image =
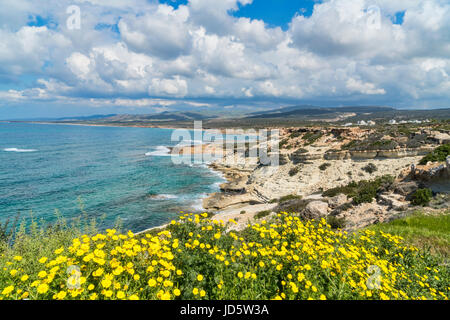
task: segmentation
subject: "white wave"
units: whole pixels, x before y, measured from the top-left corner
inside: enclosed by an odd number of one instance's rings
[[[207,142],[205,142],[201,140],[184,140],[179,143],[179,146],[187,146],[202,145],[206,143]]]
[[[157,200],[164,200],[177,199],[178,197],[178,196],[170,194],[161,194],[157,195],[153,195],[149,197],[152,199]]]
[[[6,148],[4,149],[3,150],[3,151],[8,152],[17,152],[21,153],[24,152],[35,152],[39,150],[33,149],[28,149],[12,148]]]
[[[202,212],[205,210],[203,206],[203,200],[208,197],[208,194],[204,193],[202,193],[195,197],[196,199],[190,206],[194,211],[198,212]]]
[[[146,153],[145,155],[148,156],[171,156],[170,152],[172,151],[167,147],[165,146],[157,146],[154,151]]]

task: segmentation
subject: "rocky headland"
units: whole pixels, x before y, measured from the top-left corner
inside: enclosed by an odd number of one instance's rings
[[[242,228],[250,221],[278,212],[283,209],[279,199],[292,197],[298,207],[307,218],[333,217],[338,221],[345,221],[345,229],[352,230],[372,224],[389,220],[412,208],[408,198],[412,193],[421,187],[430,187],[438,192],[449,193],[450,159],[445,163],[430,163],[425,166],[417,165],[422,158],[448,137],[448,133],[416,132],[408,142],[402,137],[384,136],[372,143],[375,132],[357,128],[340,129],[326,128],[287,128],[280,131],[280,165],[276,166],[262,165],[257,157],[248,157],[248,152],[243,154],[223,150],[224,157],[210,164],[211,169],[221,172],[228,181],[220,186],[221,192],[212,194],[204,200],[203,205],[206,211],[217,213],[216,218],[225,221],[233,219],[238,222],[233,228],[237,229]],[[352,199],[342,194],[332,197],[323,196],[324,191],[337,187],[345,186],[352,182],[369,181],[387,175],[393,176],[395,180],[391,186],[370,203],[353,204]],[[203,148],[207,152],[223,147],[217,143]],[[349,145],[363,146],[349,149]],[[441,141],[433,139],[437,135]]]

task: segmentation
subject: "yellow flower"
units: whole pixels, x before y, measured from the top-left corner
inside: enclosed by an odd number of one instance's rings
[[[41,271],[38,273],[38,277],[41,278],[43,278],[47,276],[47,272],[45,271]]]
[[[56,295],[56,299],[61,300],[62,300],[66,297],[67,293],[65,291],[61,291]]]
[[[129,298],[129,300],[139,300],[139,299],[138,295],[134,294],[135,295],[131,295]]]
[[[320,296],[320,300],[326,300],[326,296],[322,294]]]
[[[112,283],[111,280],[107,279],[103,279],[101,282],[101,283],[104,288],[108,288],[110,287]]]
[[[176,296],[180,296],[181,295],[181,291],[177,288],[175,290],[174,288],[173,294]]]
[[[202,281],[204,279],[203,275],[199,274],[197,276],[197,280],[200,281]]]
[[[200,291],[200,296],[203,297],[206,295],[206,292],[203,290]]]
[[[39,261],[39,263],[43,264],[49,259],[47,257],[43,257],[37,261]]]
[[[46,283],[42,283],[44,284],[40,284],[37,288],[37,291],[39,294],[43,294],[47,292],[49,288],[47,284]]]
[[[21,281],[24,282],[29,279],[29,276],[28,275],[24,275],[21,277]]]
[[[14,258],[13,259],[17,261],[21,261],[23,258],[20,256],[14,256]]]
[[[199,292],[198,288],[194,288],[192,292],[193,292],[194,295],[197,295]]]
[[[14,286],[12,285],[9,286],[5,288],[4,289],[2,292],[3,295],[7,295],[13,291],[14,290]]]
[[[238,275],[239,278],[243,278],[243,276],[244,276],[242,272],[239,272]]]
[[[109,298],[110,297],[113,295],[113,291],[111,290],[105,290],[107,291],[103,291],[103,295]]]
[[[151,279],[148,281],[148,285],[151,287],[155,287],[157,283],[155,279]]]
[[[123,299],[125,298],[125,293],[123,291],[119,291],[116,296],[118,297],[116,298]]]

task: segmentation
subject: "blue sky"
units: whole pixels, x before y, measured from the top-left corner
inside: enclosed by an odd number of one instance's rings
[[[400,108],[447,108],[450,97],[450,50],[448,34],[450,27],[450,3],[442,0],[419,1],[357,0],[223,0],[219,1],[205,0],[129,0],[41,1],[24,0],[16,3],[0,0],[1,6],[9,9],[0,11],[0,119],[35,117],[57,117],[106,113],[147,113],[193,109],[203,107],[252,110],[305,103],[328,106],[355,105],[388,105]],[[68,11],[75,3],[80,13],[80,27],[73,28],[72,11]]]

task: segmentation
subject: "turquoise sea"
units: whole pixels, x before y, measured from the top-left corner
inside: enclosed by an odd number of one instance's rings
[[[209,193],[218,191],[223,178],[203,165],[174,164],[167,152],[167,147],[177,145],[171,139],[172,129],[104,127],[11,123],[10,123],[1,123],[0,128],[0,222],[12,219],[19,213],[21,218],[30,219],[30,212],[35,220],[43,220],[50,223],[56,220],[55,209],[65,218],[70,219],[81,215],[80,203],[89,217],[104,218],[99,228],[113,227],[118,217],[122,221],[123,227],[136,232],[166,223],[178,215],[180,211],[190,211],[201,210],[201,199]]]

